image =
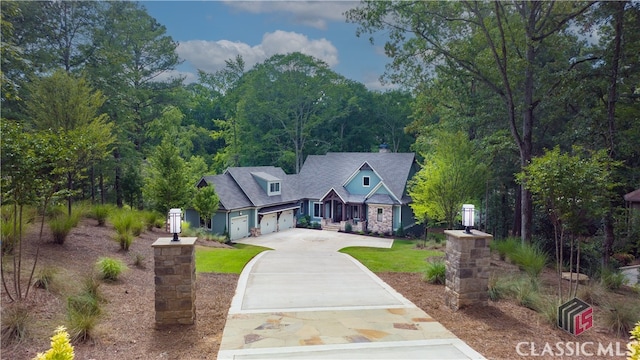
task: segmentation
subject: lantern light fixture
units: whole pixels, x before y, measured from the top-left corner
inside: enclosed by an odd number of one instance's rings
[[[172,241],[179,241],[178,234],[181,233],[181,227],[182,213],[181,209],[177,208],[174,208],[169,210],[169,222],[170,232],[173,233],[173,237]]]
[[[473,204],[463,204],[462,209],[462,224],[465,228],[465,233],[470,234],[471,234],[471,228],[474,226],[475,208]]]

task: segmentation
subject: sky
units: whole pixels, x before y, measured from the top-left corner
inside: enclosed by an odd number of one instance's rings
[[[357,24],[346,23],[343,13],[359,3],[354,1],[142,1],[142,5],[146,8],[148,13],[167,29],[167,34],[179,43],[177,51],[183,62],[175,71],[186,78],[185,83],[196,81],[197,69],[212,73],[225,67],[225,61],[242,54],[247,70],[276,54],[299,52],[313,56],[326,62],[332,70],[341,75],[361,83],[371,90],[385,90],[379,80],[389,59],[384,55],[382,35],[374,36],[374,46],[369,41],[369,35],[356,37]]]

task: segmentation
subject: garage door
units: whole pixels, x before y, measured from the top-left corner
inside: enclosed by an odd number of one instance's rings
[[[271,213],[273,214],[267,214],[263,216],[261,222],[260,220],[260,224],[261,234],[266,234],[271,233],[276,231],[277,219],[277,217],[275,213]]]
[[[279,231],[281,231],[292,228],[294,227],[293,218],[293,210],[286,210],[288,211],[283,211],[279,219]]]
[[[234,240],[246,237],[248,236],[248,218],[245,214],[245,216],[240,216],[231,218],[231,222],[230,226],[231,228],[229,234],[230,240]]]

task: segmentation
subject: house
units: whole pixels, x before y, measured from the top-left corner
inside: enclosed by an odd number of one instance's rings
[[[624,195],[624,199],[627,204],[628,209],[634,209],[640,211],[640,189],[638,189]]]
[[[251,235],[255,236],[291,228],[295,226],[294,216],[295,210],[299,208],[299,199],[294,176],[285,174],[282,169],[271,166],[259,167],[237,167],[229,168],[222,175],[205,176],[199,180],[196,187],[214,185],[220,200],[219,208],[209,227],[213,233],[228,234],[231,241]],[[190,224],[199,224],[199,215],[192,209],[187,209],[185,217]]]
[[[287,175],[282,169],[270,166],[229,168],[221,175],[205,176],[198,182],[197,187],[213,184],[220,199],[220,208],[213,218],[210,228],[213,233],[228,233],[231,240],[284,230],[295,226],[295,219],[306,216],[326,229],[343,230],[349,225],[353,231],[368,231],[382,233],[392,233],[401,228],[406,229],[414,224],[414,216],[409,204],[411,200],[407,194],[407,183],[417,170],[414,153],[392,153],[382,151],[378,153],[332,153],[308,156],[299,174]],[[187,210],[186,219],[192,224],[199,224],[199,215],[193,210]]]

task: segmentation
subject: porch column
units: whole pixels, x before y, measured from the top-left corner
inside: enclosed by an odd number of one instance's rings
[[[342,205],[342,221],[346,221],[346,206],[343,202]]]

